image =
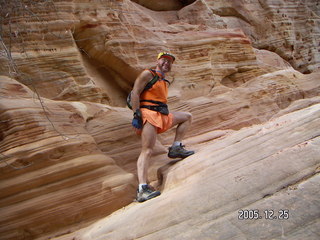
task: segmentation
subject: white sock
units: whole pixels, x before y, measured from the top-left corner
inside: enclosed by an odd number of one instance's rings
[[[180,146],[181,144],[181,142],[179,141],[174,141],[174,144],[173,142],[172,147]]]
[[[147,183],[142,183],[144,184],[139,184],[139,192],[143,190],[142,187],[143,185],[147,185]]]

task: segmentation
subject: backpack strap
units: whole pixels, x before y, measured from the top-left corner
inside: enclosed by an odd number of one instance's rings
[[[158,81],[159,77],[159,76],[154,69],[147,69],[152,73],[153,77],[147,84],[144,89],[144,91],[149,89]],[[168,79],[162,79],[165,81],[170,85],[171,84],[170,81],[166,80]]]
[[[153,77],[146,85],[143,91],[145,91],[149,89],[157,82],[159,78],[158,74],[156,74],[155,70],[151,69],[147,69],[152,73]]]

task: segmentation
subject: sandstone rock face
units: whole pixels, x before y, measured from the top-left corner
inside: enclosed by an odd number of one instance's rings
[[[320,141],[319,137],[320,113],[320,103],[275,119],[265,124],[242,129],[229,134],[222,140],[206,142],[200,145],[196,154],[172,166],[165,173],[165,178],[162,195],[143,204],[133,204],[98,222],[77,234],[75,239],[95,240],[104,239],[255,239],[280,239],[284,236],[288,239],[315,239],[319,237],[317,230],[320,211],[318,198],[319,194],[319,171]],[[258,215],[253,217],[241,211],[255,211]],[[304,177],[309,180],[300,182]]]
[[[68,229],[74,223],[96,219],[97,215],[103,216],[131,202],[133,196],[127,192],[134,192],[135,179],[133,175],[125,171],[116,164],[113,159],[104,154],[98,147],[93,137],[86,131],[86,120],[95,114],[94,107],[78,102],[54,101],[41,98],[41,103],[35,94],[15,80],[3,76],[0,83],[1,89],[1,96],[7,98],[1,101],[1,162],[1,225],[0,229],[2,239],[32,239],[54,229]],[[99,106],[97,111],[103,111],[103,107]],[[91,110],[86,111],[90,106]]]
[[[318,239],[319,211],[319,167],[320,61],[319,28],[320,5],[315,1],[258,0],[242,1],[199,0],[195,1],[143,1],[117,0],[29,1],[14,0],[1,2],[0,77],[0,179],[0,239],[139,239]],[[140,140],[130,126],[132,113],[125,105],[125,99],[139,73],[144,69],[154,67],[158,51],[169,51],[175,54],[176,60],[172,71],[167,78],[172,81],[169,93],[169,106],[172,111],[190,111],[193,115],[193,124],[184,143],[196,150],[196,154],[180,162],[173,162],[166,157],[167,149],[173,139],[174,129],[159,135],[149,173],[151,184],[162,190],[162,196],[142,204],[131,203],[135,196],[136,186],[136,162],[140,149]],[[261,220],[241,220],[239,210],[259,210]],[[273,210],[276,217],[280,218],[289,215],[289,219],[265,219],[271,215],[263,210]]]

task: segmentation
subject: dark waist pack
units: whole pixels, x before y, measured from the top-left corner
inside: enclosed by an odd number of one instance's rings
[[[168,115],[169,113],[169,111],[167,107],[161,106],[144,105],[143,106],[142,104],[141,108],[146,108],[150,110],[160,112],[161,114]]]
[[[150,100],[141,100],[141,102],[150,102],[158,105],[141,105],[140,108],[144,108],[154,111],[156,111],[162,114],[167,115],[169,114],[169,112],[167,104],[162,103],[162,102]]]

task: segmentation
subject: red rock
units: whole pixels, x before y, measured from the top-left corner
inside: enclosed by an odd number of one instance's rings
[[[280,0],[270,2],[205,0],[197,1],[170,1],[169,5],[161,1],[98,1],[30,1],[22,6],[18,0],[4,1],[0,50],[0,144],[1,154],[0,171],[1,205],[0,239],[42,239],[46,238],[69,239],[131,239],[142,237],[149,239],[197,239],[258,238],[280,238],[284,235],[291,239],[316,239],[316,225],[319,212],[316,204],[319,161],[319,99],[320,85],[318,27],[319,8],[312,1],[292,2]],[[195,155],[181,162],[171,162],[166,156],[166,152],[173,139],[173,129],[159,136],[150,169],[150,181],[163,191],[160,197],[144,204],[130,204],[136,195],[136,162],[140,149],[140,141],[131,128],[132,111],[125,107],[125,99],[140,71],[154,66],[159,51],[171,51],[177,58],[168,79],[172,81],[169,93],[169,106],[171,110],[187,110],[193,114],[193,124],[184,143],[197,151]],[[240,209],[276,210],[288,209],[290,213],[289,221],[239,221]]]

